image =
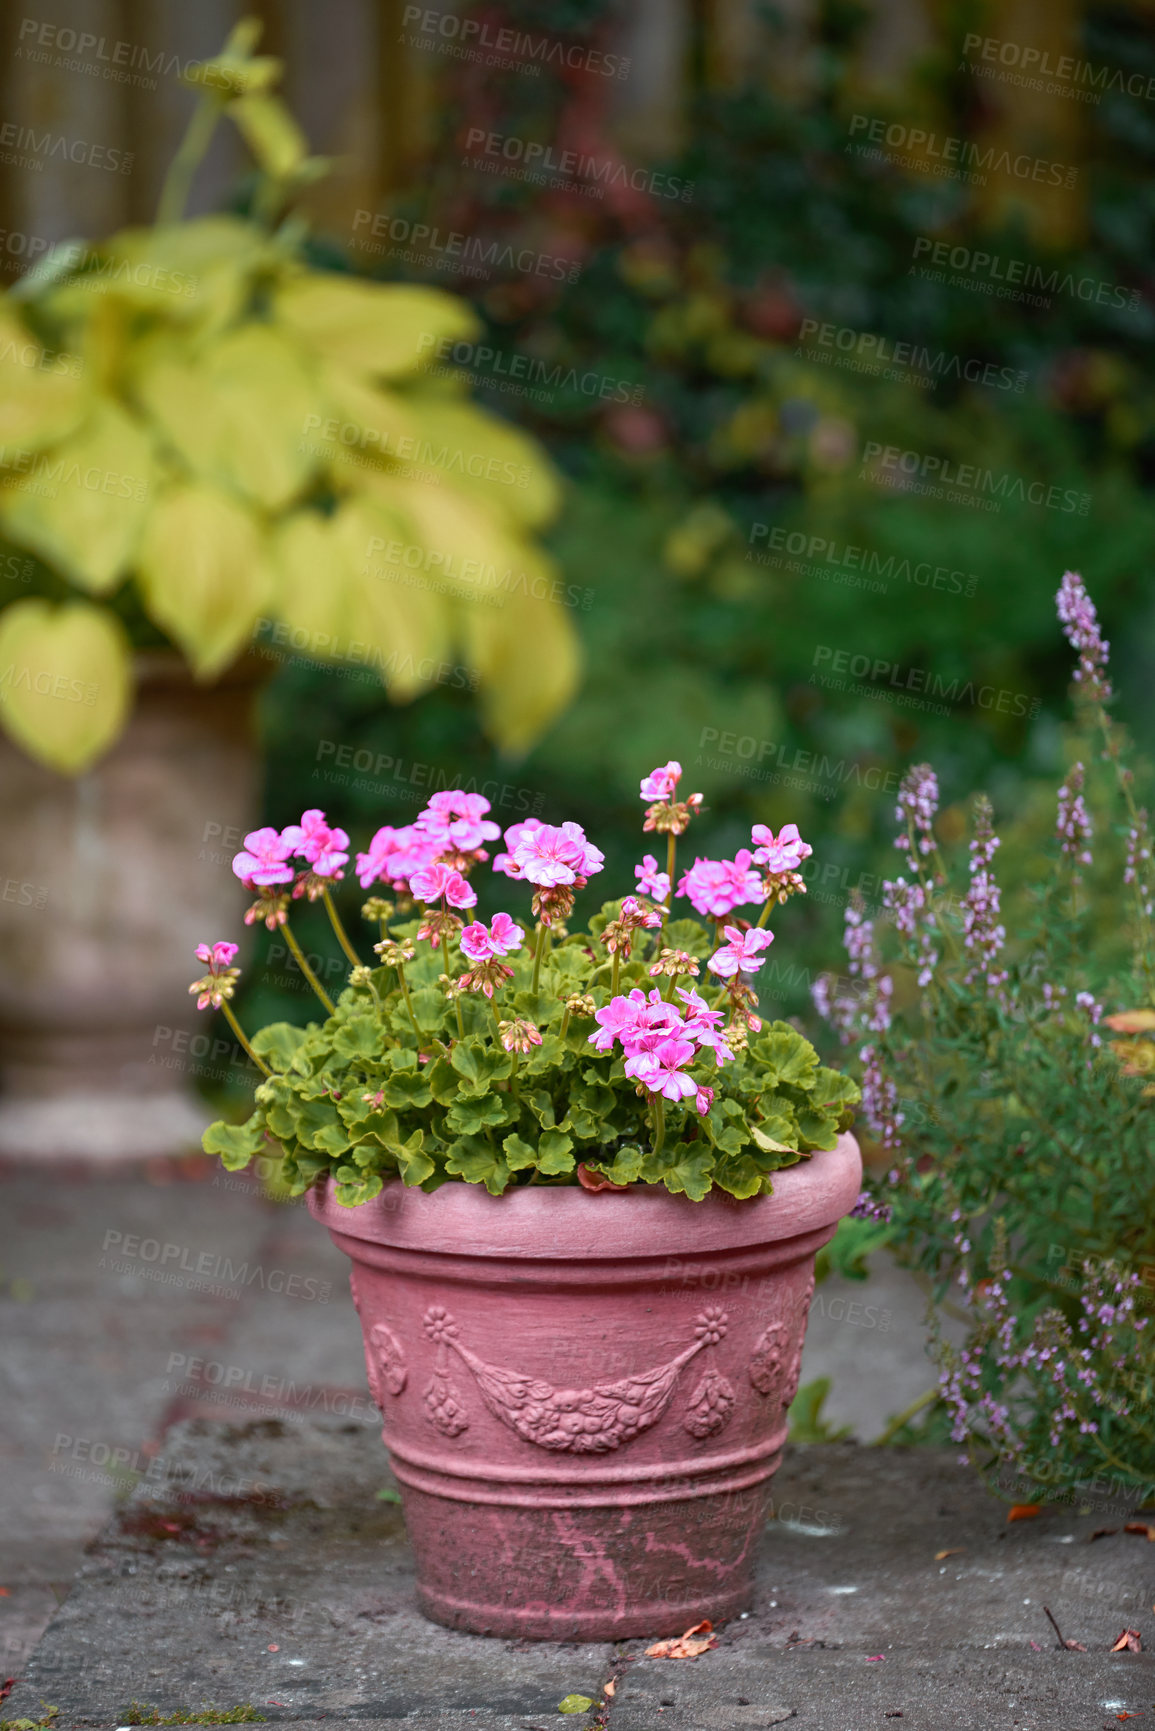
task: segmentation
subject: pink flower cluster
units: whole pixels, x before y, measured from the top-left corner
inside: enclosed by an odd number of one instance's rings
[[[685,1012],[663,998],[656,988],[647,995],[638,987],[625,996],[617,996],[595,1014],[600,1030],[588,1038],[598,1051],[607,1052],[620,1042],[625,1057],[624,1072],[653,1092],[675,1101],[694,1097],[697,1111],[704,1114],[713,1102],[713,1090],[698,1083],[686,1070],[704,1050],[712,1050],[717,1067],[735,1056],[717,1025],[723,1020],[722,1011],[712,1010],[693,988],[677,988],[686,1005]]]
[[[1079,574],[1069,571],[1064,574],[1056,599],[1058,616],[1071,646],[1079,652],[1079,663],[1073,677],[1088,697],[1104,703],[1112,696],[1112,689],[1105,672],[1110,645],[1103,639],[1095,607]]]
[[[604,863],[604,853],[587,841],[582,827],[571,821],[558,826],[548,825],[534,817],[509,828],[505,833],[506,851],[498,855],[494,862],[494,870],[514,879],[524,879],[541,888],[582,886],[587,879],[601,870]]]
[[[398,893],[410,890],[414,874],[439,863],[449,863],[459,870],[469,864],[489,858],[483,843],[500,837],[500,827],[486,817],[491,804],[484,796],[453,789],[435,793],[411,826],[383,826],[374,834],[367,852],[357,855],[358,880],[364,890],[379,881],[390,884]]]
[[[459,942],[462,952],[473,962],[480,962],[502,957],[522,946],[525,935],[524,929],[515,923],[509,914],[500,911],[494,917],[488,929],[483,922],[475,922],[465,927],[460,935]]]
[[[249,833],[244,837],[244,848],[233,859],[232,870],[249,888],[262,888],[292,881],[295,874],[290,861],[294,856],[305,860],[314,877],[341,880],[348,857],[349,838],[344,829],[329,827],[323,811],[315,808],[304,812],[299,824],[289,825],[281,833],[269,826]]]

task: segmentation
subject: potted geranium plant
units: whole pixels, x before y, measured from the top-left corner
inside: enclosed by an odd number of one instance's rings
[[[479,922],[470,875],[501,835],[481,796],[442,791],[410,827],[381,829],[356,861],[376,963],[363,962],[338,919],[330,891],[349,859],[347,836],[310,810],[297,826],[253,832],[233,866],[256,898],[246,917],[280,931],[308,974],[289,916],[295,901],[322,901],[352,968],[336,1003],[313,981],[325,1018],[304,1028],[276,1023],[247,1038],[233,1013],[235,944],[202,945],[198,1004],[221,1007],[264,1075],[247,1123],[212,1125],[203,1142],[232,1171],[279,1147],[287,1191],[301,1195],[350,1257],[368,1364],[418,1561],[421,1605],[434,1620],[481,1632],[572,1640],[680,1630],[748,1603],[754,1547],[797,1380],[816,1252],[857,1197],[862,1167],[848,1123],[856,1085],[826,1066],[794,1026],[760,1021],[752,980],[772,939],[766,918],[803,885],[798,867],[811,850],[790,825],[776,837],[762,825],[733,860],[696,859],[677,881],[675,848],[701,801],[677,796],[681,767],[673,762],[642,780],[646,830],[667,836],[667,861],[644,856],[634,893],[603,905],[582,931],[570,926],[576,898],[604,861],[577,823],[513,825],[491,865],[523,905]],[[675,897],[686,897],[701,919],[675,917]],[[756,925],[736,910],[762,905]]]

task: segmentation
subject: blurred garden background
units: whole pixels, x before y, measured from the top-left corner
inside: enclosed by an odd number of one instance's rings
[[[399,565],[388,604],[340,600],[321,553],[305,558],[292,603],[254,588],[224,634],[191,647],[158,598],[89,571],[29,517],[10,442],[2,570],[8,605],[97,591],[137,654],[174,642],[212,680],[258,657],[261,820],[279,825],[318,805],[362,847],[379,824],[408,822],[438,786],[482,790],[508,823],[530,813],[582,822],[622,882],[640,853],[638,775],[674,756],[706,798],[716,853],[742,846],[752,822],[796,821],[814,848],[807,899],[791,903],[760,986],[764,1006],[815,1024],[808,989],[821,968],[840,965],[842,913],[855,886],[871,907],[893,865],[894,796],[902,773],[925,760],[939,770],[945,838],[964,833],[964,801],[985,786],[999,825],[1050,836],[1054,777],[1064,769],[1070,660],[1051,601],[1064,569],[1082,570],[1112,644],[1120,716],[1145,745],[1152,734],[1152,403],[1155,42],[1149,5],[712,0],[419,7],[392,0],[265,0],[233,54],[279,60],[264,86],[285,104],[221,123],[181,192],[186,217],[223,213],[291,243],[308,268],[352,282],[421,285],[455,297],[460,311],[412,325],[409,380],[435,407],[471,401],[517,433],[488,424],[505,473],[462,489],[532,548],[530,560],[431,624],[433,582],[470,550],[443,527],[416,585]],[[194,109],[213,88],[194,69],[217,54],[239,18],[229,7],[93,0],[7,17],[0,248],[11,303],[64,329],[54,284],[163,247],[151,230]],[[420,476],[377,452],[350,399],[289,429],[347,477],[358,465],[420,490]],[[277,939],[256,938],[270,965],[238,998],[243,1021],[307,1017],[310,993]],[[195,814],[201,837],[187,870],[227,886],[238,833],[209,784]],[[187,1056],[179,1061],[219,1105],[244,1092],[246,1073]],[[86,369],[111,366],[116,342],[90,318]],[[307,932],[322,973],[343,963],[319,918]],[[255,400],[245,438],[254,443],[283,411]],[[119,254],[83,252],[127,229]]]

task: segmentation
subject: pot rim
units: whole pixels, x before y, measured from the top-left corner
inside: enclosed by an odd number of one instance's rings
[[[740,1200],[716,1191],[699,1203],[658,1186],[624,1192],[590,1192],[579,1186],[527,1187],[494,1197],[482,1186],[451,1180],[429,1195],[391,1178],[376,1198],[350,1208],[339,1205],[331,1195],[328,1177],[306,1195],[311,1214],[335,1236],[425,1252],[485,1257],[565,1261],[613,1260],[682,1253],[693,1254],[776,1242],[833,1226],[852,1208],[861,1188],[862,1163],[855,1136],[843,1132],[833,1150],[817,1152],[773,1174],[773,1195]]]

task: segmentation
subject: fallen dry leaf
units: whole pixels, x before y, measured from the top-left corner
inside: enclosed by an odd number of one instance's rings
[[[1140,1632],[1130,1629],[1124,1629],[1110,1650],[1112,1652],[1126,1651],[1139,1652],[1143,1651]]]
[[[1104,1536],[1112,1536],[1118,1533],[1119,1529],[1112,1527],[1103,1527],[1093,1531],[1088,1542],[1092,1542]]]
[[[629,1185],[623,1185],[612,1182],[602,1173],[593,1171],[582,1162],[576,1169],[579,1183],[584,1189],[591,1192],[610,1191],[622,1191],[628,1189]]]
[[[868,1656],[867,1655],[866,1662],[870,1663],[879,1662],[884,1662],[885,1659],[885,1655],[878,1654],[880,1655]]]
[[[1041,1646],[1032,1639],[1029,1642],[1030,1647],[1037,1652],[1042,1650]]]
[[[1068,1650],[1073,1651],[1086,1652],[1087,1649],[1085,1645],[1072,1639],[1064,1639],[1063,1646]]]
[[[1144,1536],[1150,1541],[1155,1542],[1155,1524],[1139,1522],[1130,1522],[1125,1524],[1123,1531],[1128,1534]]]
[[[1036,1518],[1041,1511],[1041,1505],[1029,1504],[1014,1504],[1008,1511],[1007,1524],[1021,1520]]]
[[[695,1659],[708,1650],[717,1647],[718,1643],[712,1632],[713,1624],[708,1620],[704,1620],[686,1631],[682,1636],[658,1642],[646,1649],[646,1656],[673,1659]],[[692,1638],[706,1631],[706,1638],[698,1640]]]
[[[1135,1033],[1155,1029],[1155,1011],[1139,1009],[1120,1012],[1103,1018],[1104,1023],[1116,1032]]]
[[[964,1548],[960,1547],[951,1549],[944,1549],[935,1553],[934,1561],[941,1561],[952,1555],[959,1554],[963,1554]]]
[[[613,1697],[616,1691],[616,1683],[612,1678],[604,1685],[604,1695],[609,1698]]]

